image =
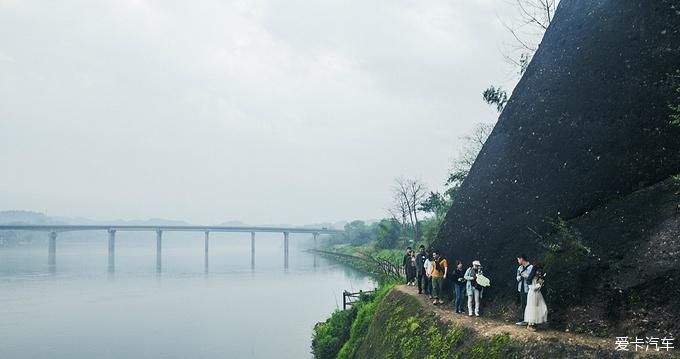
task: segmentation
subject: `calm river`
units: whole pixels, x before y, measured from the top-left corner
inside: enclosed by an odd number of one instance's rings
[[[115,273],[107,273],[107,234],[93,234],[91,240],[61,238],[57,240],[56,268],[52,274],[47,265],[47,240],[22,247],[0,247],[0,358],[70,358],[309,358],[312,329],[315,323],[323,320],[342,303],[342,290],[372,289],[374,284],[370,278],[343,266],[305,252],[296,243],[308,243],[306,239],[291,236],[289,267],[284,269],[282,235],[257,234],[255,267],[251,268],[250,235],[211,234],[209,270],[205,272],[202,234],[164,234],[161,274],[156,273],[156,246],[154,233],[134,234],[118,233],[116,243]]]

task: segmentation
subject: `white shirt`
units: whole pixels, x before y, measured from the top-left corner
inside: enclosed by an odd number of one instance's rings
[[[424,263],[425,272],[427,276],[430,276],[432,272],[433,268],[432,262],[428,259],[426,259],[426,260]]]

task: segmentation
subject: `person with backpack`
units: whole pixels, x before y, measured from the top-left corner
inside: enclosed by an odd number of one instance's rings
[[[433,253],[433,263],[432,261],[433,268],[432,273],[433,299],[433,304],[444,304],[443,300],[441,298],[443,283],[447,276],[448,266],[446,259],[442,258],[439,250],[435,250]]]
[[[466,286],[466,293],[468,297],[468,310],[469,316],[473,316],[473,308],[475,316],[480,316],[479,312],[481,304],[480,301],[482,297],[483,287],[477,283],[477,276],[482,274],[481,263],[477,260],[472,261],[472,267],[469,267],[465,273],[464,278],[467,281]]]

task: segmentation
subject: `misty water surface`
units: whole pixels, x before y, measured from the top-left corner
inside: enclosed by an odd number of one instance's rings
[[[56,272],[50,273],[47,263],[47,240],[27,246],[0,249],[0,358],[309,358],[312,328],[316,322],[324,320],[342,301],[341,291],[345,289],[371,289],[374,285],[370,278],[337,264],[304,252],[299,244],[307,241],[306,236],[292,236],[288,270],[284,269],[282,235],[257,234],[255,268],[251,269],[249,234],[211,234],[209,265],[209,273],[205,274],[202,233],[188,234],[164,233],[162,273],[156,274],[155,233],[118,233],[116,243],[116,270],[114,274],[107,273],[107,235],[94,233],[89,240],[58,238]]]

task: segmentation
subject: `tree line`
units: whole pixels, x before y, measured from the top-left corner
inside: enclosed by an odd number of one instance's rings
[[[430,190],[420,179],[400,177],[395,179],[392,186],[392,200],[391,205],[387,211],[388,217],[370,222],[355,220],[346,224],[343,233],[332,235],[329,244],[348,244],[357,246],[373,243],[376,249],[402,248],[410,244],[423,242],[428,244],[432,243],[445,216],[455,199],[460,186],[468,174],[471,167],[493,128],[493,123],[479,123],[474,128],[471,134],[461,138],[462,143],[461,148],[452,163],[445,181],[443,191]]]

